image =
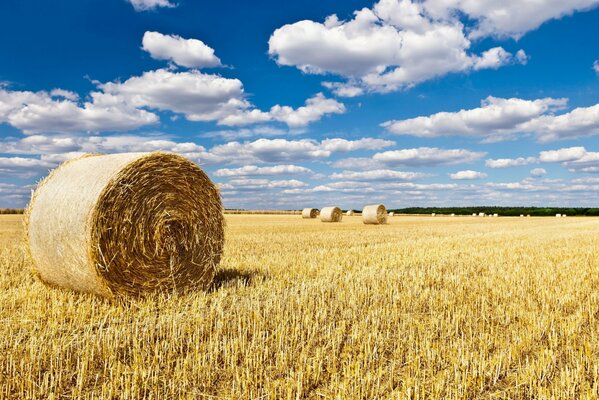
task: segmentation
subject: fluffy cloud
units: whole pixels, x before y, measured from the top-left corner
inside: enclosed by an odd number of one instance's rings
[[[308,186],[307,184],[301,181],[297,180],[279,180],[257,179],[234,179],[227,182],[227,186],[235,190],[262,190],[266,189],[289,188],[296,188]]]
[[[146,31],[142,40],[142,48],[149,53],[154,59],[172,61],[178,65],[190,68],[216,67],[221,65],[219,58],[214,55],[214,50],[199,40],[195,39],[185,39],[177,35],[165,35],[158,32]]]
[[[36,176],[38,174],[56,166],[56,164],[48,160],[31,158],[17,157],[0,157],[0,176],[6,176],[22,178],[30,178]]]
[[[306,100],[305,105],[294,109],[289,106],[274,105],[269,112],[264,112],[256,109],[234,113],[220,120],[219,123],[223,125],[233,126],[272,121],[272,120],[286,123],[289,127],[294,128],[302,127],[320,119],[327,114],[340,114],[346,111],[345,106],[336,100],[327,98],[320,92],[314,96]]]
[[[354,96],[366,90],[384,92],[398,90],[448,73],[491,68],[495,69],[507,64],[522,61],[523,51],[516,57],[499,47],[490,49],[479,55],[470,53],[471,42],[465,35],[465,26],[457,19],[444,14],[442,18],[432,18],[422,3],[405,0],[380,0],[372,9],[364,8],[355,12],[353,19],[341,22],[335,14],[327,17],[323,23],[307,20],[285,25],[274,31],[269,40],[269,53],[279,65],[294,66],[306,73],[317,74],[331,73],[348,78],[351,84],[329,84],[338,95]]]
[[[531,164],[538,162],[538,159],[535,157],[518,157],[520,158],[511,159],[507,158],[501,159],[492,159],[486,160],[485,165],[490,168],[505,168],[519,166],[523,166]]]
[[[135,129],[142,126],[154,124],[159,121],[158,116],[145,110],[138,109],[118,99],[96,91],[90,94],[91,100],[80,104],[75,101],[76,95],[72,92],[56,89],[49,93],[45,92],[13,91],[0,87],[0,123],[5,122],[21,130],[26,134],[33,134],[43,132],[81,132],[122,131]]]
[[[565,2],[560,0],[541,0],[535,1],[505,0],[501,1],[487,0],[424,0],[424,7],[428,13],[437,18],[452,19],[456,11],[461,12],[477,22],[470,33],[470,38],[476,38],[488,36],[509,36],[518,38],[527,32],[535,29],[548,20],[560,18],[578,11],[589,9],[599,4],[598,0],[573,0]]]
[[[340,114],[345,112],[345,106],[341,103],[333,99],[326,98],[322,93],[318,93],[317,95],[307,100],[305,106],[294,109],[288,106],[284,106],[276,105],[271,108],[270,113],[272,119],[286,123],[289,127],[300,127],[321,119],[324,115],[331,114]]]
[[[599,76],[599,60],[595,60],[593,64],[593,69]]]
[[[134,76],[125,80],[103,83],[93,81],[97,89],[88,95],[89,100],[81,102],[77,94],[63,89],[55,89],[50,92],[11,91],[4,85],[0,85],[0,123],[8,123],[26,134],[88,132],[112,132],[132,130],[159,122],[159,116],[152,111],[167,111],[184,115],[190,121],[216,122],[221,125],[237,126],[272,121],[282,122],[293,128],[303,127],[327,115],[345,113],[345,106],[336,100],[327,98],[321,93],[307,99],[304,106],[295,108],[276,104],[267,112],[255,108],[247,99],[241,80],[201,72],[197,70],[175,71],[165,68],[146,72],[139,76]],[[213,50],[198,40],[165,35],[155,32],[146,32],[143,39],[143,47],[155,58],[171,60],[180,65],[191,67],[214,66],[220,65],[220,60],[214,56]]]
[[[516,129],[521,129],[522,131],[535,133],[540,142],[546,142],[564,139],[593,136],[599,134],[599,103],[589,107],[578,107],[567,113],[559,115],[546,115],[539,117],[521,125]]]
[[[136,11],[146,11],[151,10],[162,7],[171,8],[176,7],[176,5],[168,0],[128,0],[133,6]]]
[[[453,180],[469,180],[482,179],[487,177],[487,174],[485,173],[480,172],[472,170],[464,170],[462,171],[457,171],[459,172],[449,174],[450,178]]]
[[[377,169],[379,170],[374,170],[358,172],[354,171],[344,171],[340,173],[335,173],[330,176],[331,179],[353,181],[408,181],[423,178],[429,176],[428,174],[413,172],[409,172],[384,169]]]
[[[544,175],[548,172],[543,168],[535,168],[530,171],[530,174],[535,177],[539,177]]]
[[[567,99],[559,99],[547,98],[535,100],[526,100],[515,98],[506,99],[489,96],[481,102],[481,107],[467,110],[463,109],[456,112],[440,112],[432,115],[397,121],[388,121],[382,124],[389,132],[400,135],[411,135],[421,137],[434,137],[450,135],[457,135],[479,137],[489,140],[499,140],[511,137],[517,132],[543,131],[543,124],[548,125],[551,119],[560,118],[550,115],[542,115],[563,108],[567,103]]]
[[[306,101],[306,105],[296,109],[286,106],[274,105],[268,113],[255,108],[246,100],[242,83],[237,79],[226,78],[213,74],[208,74],[195,70],[176,72],[165,69],[154,70],[137,77],[132,77],[124,82],[109,82],[99,86],[105,93],[122,102],[137,107],[146,107],[151,109],[166,110],[183,114],[189,121],[216,121],[222,125],[244,125],[275,120],[283,122],[292,127],[304,126],[319,119],[328,114],[345,112],[344,105],[332,99],[327,99],[320,93]]]
[[[412,167],[440,165],[451,165],[474,162],[484,157],[486,153],[482,152],[475,152],[463,149],[445,149],[422,147],[416,148],[388,151],[380,153],[376,153],[373,157],[374,161],[384,165],[392,167],[407,166]]]
[[[226,168],[215,171],[214,175],[220,177],[254,176],[290,175],[303,174],[309,174],[314,172],[308,168],[300,166],[286,164],[288,165],[280,165],[261,167],[253,165],[249,165],[233,169],[228,169]]]
[[[563,148],[558,150],[544,151],[540,152],[539,157],[540,162],[563,162],[577,160],[581,158],[587,154],[585,147],[571,147],[569,148]]]
[[[365,138],[353,141],[348,141],[344,139],[327,139],[320,142],[309,139],[294,140],[278,139],[266,139],[262,138],[251,142],[231,142],[213,147],[209,152],[209,156],[212,161],[231,164],[236,163],[249,163],[264,162],[268,163],[324,159],[330,157],[333,153],[350,152],[348,151],[382,149],[395,143],[379,139]]]

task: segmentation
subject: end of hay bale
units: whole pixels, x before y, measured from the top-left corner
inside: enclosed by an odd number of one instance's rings
[[[368,205],[364,207],[362,212],[363,224],[385,224],[387,221],[387,214],[385,206],[382,204],[375,204],[373,205]]]
[[[53,171],[38,187],[29,208],[27,223],[28,244],[36,270],[42,280],[50,285],[99,295],[110,298],[142,295],[157,292],[170,292],[209,287],[220,259],[224,242],[224,222],[222,204],[218,190],[208,177],[196,164],[176,154],[158,152],[99,155],[71,160]]]
[[[338,207],[335,206],[331,207],[325,207],[321,209],[320,214],[320,218],[322,222],[341,222],[343,214],[341,209]]]
[[[302,211],[301,215],[303,219],[309,219],[316,218],[318,215],[318,210],[315,208],[304,208]]]

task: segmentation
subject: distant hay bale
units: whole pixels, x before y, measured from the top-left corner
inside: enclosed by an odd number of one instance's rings
[[[343,215],[342,210],[338,207],[323,207],[320,213],[320,218],[322,222],[341,222]]]
[[[562,214],[562,217],[567,217],[567,215],[566,214]]]
[[[389,217],[393,217],[394,216],[394,212],[389,212]]]
[[[559,214],[554,215],[559,218],[563,216],[562,215],[558,213]]]
[[[480,217],[484,217],[487,215],[483,212],[482,212],[477,215]]]
[[[318,210],[315,208],[304,208],[301,215],[302,215],[302,218],[307,219],[316,218],[318,215]]]
[[[128,153],[108,155],[88,155],[63,163],[38,185],[29,205],[25,221],[29,250],[38,276],[49,285],[90,293],[109,298],[141,295],[146,293],[198,288],[205,289],[211,284],[220,259],[224,242],[224,217],[219,191],[204,172],[194,163],[178,155],[157,152],[153,153]]]
[[[496,213],[492,215],[494,216],[492,217],[496,217],[500,216]]]
[[[455,213],[451,213],[450,215],[451,217],[455,217]]]
[[[522,214],[520,214],[520,217],[524,217],[524,215]]]
[[[349,210],[346,212],[346,216],[352,216],[354,215],[354,211],[353,210]]]
[[[476,213],[472,213],[472,216],[475,217],[478,215]]]
[[[436,216],[436,213],[432,213],[431,216],[434,217]]]
[[[362,215],[364,224],[385,224],[387,221],[387,214],[385,206],[381,204],[374,205],[368,205],[363,208]]]

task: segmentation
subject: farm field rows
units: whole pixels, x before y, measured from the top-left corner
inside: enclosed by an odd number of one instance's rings
[[[341,224],[327,224],[293,215],[227,215],[225,252],[214,286],[209,292],[113,304],[96,297],[47,287],[36,279],[24,250],[20,215],[0,216],[0,398],[243,398],[294,399],[298,398],[383,399],[597,398],[599,391],[599,218],[555,218],[391,217],[387,226],[363,225],[359,216],[344,217]]]

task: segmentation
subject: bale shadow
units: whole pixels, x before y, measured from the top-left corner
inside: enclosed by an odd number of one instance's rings
[[[266,276],[257,272],[252,271],[248,272],[242,272],[236,269],[224,269],[217,272],[209,289],[208,288],[208,292],[213,292],[218,290],[225,286],[229,286],[232,284],[237,283],[243,286],[248,286],[252,284],[257,278],[262,279]]]

